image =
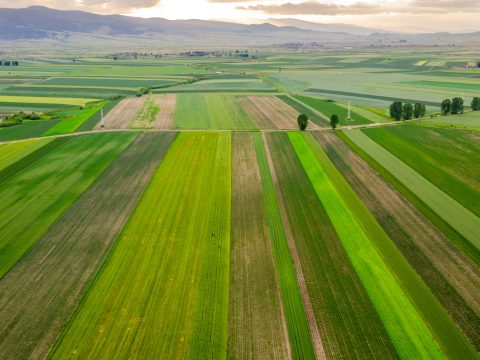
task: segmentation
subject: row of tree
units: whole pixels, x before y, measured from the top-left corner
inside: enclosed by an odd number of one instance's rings
[[[460,97],[456,97],[452,99],[446,99],[442,101],[441,106],[441,111],[443,115],[454,114],[460,114],[464,112],[464,102],[463,98]]]
[[[390,106],[390,117],[398,121],[402,119],[406,120],[410,120],[414,117],[417,118],[424,117],[426,113],[426,108],[425,104],[421,103],[417,103],[413,104],[409,103],[403,103],[400,101],[394,101]]]

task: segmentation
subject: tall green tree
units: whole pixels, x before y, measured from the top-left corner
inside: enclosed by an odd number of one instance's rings
[[[403,106],[402,111],[402,115],[404,119],[404,120],[408,120],[412,119],[414,108],[412,104],[410,103],[405,103]]]
[[[480,97],[475,97],[472,99],[471,106],[471,107],[473,111],[477,111],[480,110]]]
[[[338,115],[334,114],[330,117],[330,124],[332,128],[332,129],[336,129],[337,126],[339,122],[339,118]]]
[[[301,131],[303,131],[307,128],[309,119],[307,115],[305,114],[300,114],[297,119],[297,122],[299,127]]]
[[[392,103],[390,107],[390,117],[398,121],[400,120],[403,114],[403,105],[401,101],[396,101]]]
[[[451,112],[452,114],[456,114],[463,113],[464,111],[464,102],[462,98],[460,97],[456,97],[452,99],[451,108]]]
[[[426,108],[425,104],[421,103],[415,103],[413,113],[414,117],[417,118],[424,117],[426,113]]]
[[[442,101],[441,106],[441,111],[443,115],[446,115],[450,113],[451,111],[451,103],[452,103],[450,99],[446,99]]]

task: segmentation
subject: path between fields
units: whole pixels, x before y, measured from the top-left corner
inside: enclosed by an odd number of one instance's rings
[[[282,196],[279,196],[280,192],[278,180],[274,167],[269,145],[265,134],[263,134],[263,138],[267,159],[271,174],[273,183],[276,191],[279,207],[284,226],[285,233],[292,256],[303,303],[312,338],[312,341],[317,359],[323,360],[327,359],[325,353],[316,321],[312,303],[308,291],[306,284],[306,281],[302,272],[300,259],[295,245],[295,241],[291,230]]]
[[[38,137],[33,137],[14,140],[0,141],[0,145],[2,144],[15,143],[34,140],[78,136],[89,134],[111,132],[218,132],[259,132],[263,133],[276,132],[285,132],[296,131],[296,129],[127,129],[105,129],[82,131],[73,133]],[[387,126],[397,126],[406,123],[428,121],[433,119],[429,117],[428,118],[399,121],[395,121],[384,123],[375,123],[346,126],[338,126],[336,130],[347,130]],[[306,132],[329,131],[333,130],[330,128],[319,128],[313,129],[307,129]]]

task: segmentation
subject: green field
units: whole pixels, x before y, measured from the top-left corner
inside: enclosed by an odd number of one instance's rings
[[[76,111],[72,111],[71,114],[54,126],[48,129],[42,136],[49,136],[63,134],[68,134],[74,132],[79,128],[103,107],[106,103],[94,103],[96,104],[91,104],[82,110]]]
[[[124,354],[134,354],[141,357],[181,357],[194,356],[218,358],[226,356],[227,347],[228,281],[229,277],[231,160],[229,134],[181,134],[171,147],[123,232],[101,273],[53,353],[53,358],[63,358],[71,356],[92,356],[115,357]],[[186,225],[179,228],[178,221]]]
[[[174,127],[177,129],[256,129],[257,125],[248,116],[239,104],[237,99],[233,96],[227,95],[205,94],[179,94],[177,98],[177,108],[174,119]]]
[[[480,250],[480,219],[473,213],[464,207],[454,199],[427,180],[427,179],[407,165],[385,149],[373,141],[360,130],[353,130],[345,132],[349,139],[356,144],[388,171],[391,173],[443,219],[454,229],[475,247]]]

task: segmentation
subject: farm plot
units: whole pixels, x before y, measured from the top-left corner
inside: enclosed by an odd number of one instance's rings
[[[127,128],[133,119],[139,109],[141,109],[145,102],[147,97],[143,96],[139,97],[128,98],[123,100],[104,117],[104,121],[103,128],[110,129],[123,129]],[[98,123],[94,129],[102,129],[102,124]]]
[[[443,358],[441,351],[429,331],[427,327],[368,238],[358,221],[338,194],[302,135],[297,133],[290,133],[289,137],[302,164],[337,233],[355,270],[364,286],[401,358]]]
[[[318,133],[314,135],[332,161],[374,216],[433,293],[478,350],[480,345],[478,341],[480,308],[480,299],[475,295],[480,281],[480,271],[473,261],[452,245],[448,238],[441,232],[399,193],[386,182],[357,155],[338,137],[329,133]]]
[[[269,118],[255,103],[251,98],[246,96],[245,97],[236,97],[239,103],[246,112],[250,118],[254,120],[261,129],[278,129],[274,124]]]
[[[135,210],[109,258],[57,346],[52,355],[54,359],[74,356],[85,357],[110,358],[146,357],[151,358],[224,358],[227,353],[230,235],[231,183],[231,136],[227,133],[181,133],[172,145]]]
[[[55,77],[44,81],[40,84],[47,85],[76,86],[89,86],[101,88],[109,87],[110,88],[136,88],[157,86],[161,86],[175,83],[175,81],[166,81],[163,79],[156,79],[152,78],[148,79],[143,78],[132,78],[110,77],[76,77],[72,78],[62,77]]]
[[[294,96],[294,98],[302,102],[323,114],[329,119],[334,113],[338,116],[340,120],[339,125],[355,125],[371,123],[371,121],[363,116],[353,111],[351,113],[351,120],[349,121],[347,120],[348,114],[348,109],[332,101],[315,98],[304,96]]]
[[[77,128],[77,132],[85,131],[89,131],[93,129],[100,121],[102,116],[102,111],[99,110],[96,112],[85,121],[83,122],[81,126]],[[121,100],[119,99],[114,99],[116,100],[111,100],[106,103],[101,109],[103,110],[103,115],[106,116],[110,111],[116,107]]]
[[[7,181],[0,190],[0,211],[3,215],[0,219],[0,279],[45,232],[50,226],[92,183],[104,170],[125,148],[135,138],[137,134],[102,134],[100,135],[89,135],[72,138],[64,144],[32,164]]]
[[[57,124],[46,131],[42,136],[50,136],[62,134],[68,134],[76,131],[85,122],[102,108],[105,104],[105,102],[88,105],[84,110],[80,110],[76,112],[73,116],[66,118],[62,120]]]
[[[60,123],[60,120],[40,120],[38,121],[29,121],[22,124],[5,128],[0,128],[0,141],[7,141],[23,139],[33,138],[42,136],[47,130]]]
[[[258,79],[213,79],[209,80],[203,80],[191,84],[183,85],[169,89],[169,91],[182,92],[233,92],[237,93],[247,92],[251,93],[258,92],[276,92],[276,89],[271,84]]]
[[[160,110],[158,105],[154,96],[150,94],[148,94],[145,101],[144,101],[143,105],[136,113],[129,125],[128,128],[147,129],[152,128],[154,122]]]
[[[163,130],[167,129],[171,129],[173,125],[174,114],[176,109],[176,94],[168,94],[164,95],[156,95],[157,103],[160,109],[158,114],[154,123],[154,128]]]
[[[299,141],[298,151],[304,151],[299,157],[305,156],[304,164],[315,159],[307,156],[306,146],[310,146],[311,154],[315,153],[319,165],[332,186],[336,189],[337,196],[341,197],[347,210],[354,217],[364,233],[363,237],[370,242],[370,249],[377,252],[377,260],[382,258],[382,264],[376,264],[374,255],[369,253],[367,243],[361,244],[352,228],[356,225],[350,225],[350,231],[346,229],[345,236],[351,236],[355,250],[360,246],[361,254],[354,252],[348,255],[359,256],[359,262],[355,266],[369,294],[373,292],[380,296],[376,299],[370,296],[397,346],[405,346],[399,353],[411,351],[434,351],[439,346],[443,354],[449,357],[471,358],[476,352],[428,288],[406,260],[398,249],[328,158],[319,145],[310,134],[303,137],[299,134],[289,134],[293,141]],[[391,275],[398,281],[396,285],[386,281],[380,285],[379,280],[373,280],[377,275],[386,278]],[[421,336],[424,343],[417,342],[416,338],[422,328],[425,334]],[[381,267],[387,268],[390,273],[385,274]],[[403,329],[406,324],[411,324],[411,329]],[[370,259],[372,263],[366,263],[365,259]],[[373,269],[378,272],[375,276],[372,272]],[[314,182],[313,170],[310,174]],[[322,186],[322,192],[328,187]],[[334,206],[339,206],[338,202],[334,202]],[[342,219],[340,215],[334,221]],[[392,303],[397,304],[397,308],[393,307]],[[342,226],[340,221],[335,225]],[[395,320],[399,316],[404,319]],[[330,214],[335,213],[334,208]],[[408,311],[406,306],[411,306]],[[380,294],[386,291],[386,295]],[[404,333],[400,335],[402,328]],[[326,195],[322,201],[327,199]],[[366,256],[362,261],[362,256]],[[355,265],[355,260],[351,258]],[[403,299],[398,297],[403,295]]]
[[[360,130],[345,131],[345,135],[354,143],[389,172],[430,208],[435,212],[455,230],[461,235],[473,246],[478,249],[480,248],[480,219],[474,214],[448,195],[435,186],[421,175],[371,139]]]
[[[438,127],[442,127],[474,130],[480,130],[480,113],[476,112],[472,112],[459,115],[444,116],[432,119],[419,121],[418,124],[425,125],[429,125]]]
[[[260,123],[264,117],[268,118],[274,125],[278,129],[298,129],[297,118],[300,115],[297,111],[278,98],[273,96],[252,96],[248,98],[263,116],[255,120]],[[317,127],[312,123],[310,121],[308,129],[312,129]]]
[[[478,190],[480,186],[480,133],[461,130],[407,125],[394,127],[371,129],[365,131],[364,133],[432,183],[478,216],[480,216],[480,194]]]
[[[177,107],[174,118],[174,128],[181,129],[223,129],[227,130],[238,129],[250,130],[257,129],[256,125],[249,117],[240,105],[235,97],[230,95],[204,94],[178,94],[177,99]]]
[[[263,200],[259,170],[256,164],[256,157],[252,133],[233,134],[232,145],[232,211],[231,243],[230,264],[230,285],[228,349],[228,358],[244,359],[248,358],[269,359],[284,359],[289,357],[290,350],[288,336],[276,274],[272,250]]]
[[[278,98],[288,105],[296,110],[299,114],[301,113],[306,114],[313,123],[320,127],[325,127],[329,126],[329,120],[322,114],[301,102],[298,101],[292,97],[288,95],[280,95],[276,97]]]
[[[43,139],[45,140],[37,140],[25,141],[14,143],[0,144],[0,172],[1,172],[21,159],[29,155],[48,143],[48,142],[52,140]]]
[[[176,134],[150,134],[141,134],[112,164],[100,177],[66,212],[47,232],[42,238],[11,270],[0,282],[0,351],[5,357],[38,358],[46,357],[66,323],[79,303],[90,282],[100,267],[113,243],[121,231],[129,216]]]
[[[272,133],[267,135],[268,140],[267,145],[270,150],[278,183],[279,195],[283,202],[288,223],[298,254],[307,289],[312,305],[316,322],[327,359],[336,357],[369,359],[380,353],[386,358],[396,358],[396,353],[392,343],[374,307],[349,260],[332,224],[314,190],[286,134],[280,133]]]
[[[57,106],[61,105],[82,106],[89,102],[95,101],[97,99],[85,98],[77,98],[55,97],[42,97],[20,96],[14,96],[0,95],[0,106],[3,103],[7,103],[27,104],[40,104],[43,106],[49,104]]]

